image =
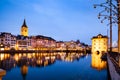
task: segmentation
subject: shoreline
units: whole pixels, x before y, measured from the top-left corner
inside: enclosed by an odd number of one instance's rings
[[[90,53],[92,51],[84,50],[3,50],[5,51],[0,51],[0,53],[46,53],[59,52],[77,52]]]

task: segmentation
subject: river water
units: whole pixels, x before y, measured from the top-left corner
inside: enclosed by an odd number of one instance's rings
[[[82,53],[17,53],[13,55],[0,53],[0,68],[6,70],[6,75],[1,79],[6,80],[107,80],[107,76],[106,61],[102,61],[99,54],[85,54],[85,55]]]

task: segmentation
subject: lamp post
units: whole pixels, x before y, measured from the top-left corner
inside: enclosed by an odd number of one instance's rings
[[[117,0],[118,12],[118,16],[117,14],[118,18],[117,17],[118,20],[118,53],[120,53],[120,0]]]
[[[120,22],[119,24],[120,20],[119,22],[120,14],[119,16],[120,8],[119,7],[120,3],[119,5],[120,1],[120,0],[106,0],[106,2],[104,3],[99,4],[95,4],[94,7],[95,8],[98,6],[104,8],[101,12],[100,11],[98,16],[99,20],[101,16],[103,19],[100,21],[102,22],[107,19],[109,20],[110,30],[110,52],[112,52],[112,26],[114,23],[118,25],[118,51],[120,54]],[[107,14],[108,13],[110,14]]]
[[[118,16],[117,14],[118,18],[117,17],[118,20],[118,47],[119,59],[118,64],[120,68],[120,0],[117,0],[117,4],[118,10],[117,8],[118,12]]]
[[[110,0],[110,54],[112,51],[112,6],[111,3],[112,5],[112,0]]]

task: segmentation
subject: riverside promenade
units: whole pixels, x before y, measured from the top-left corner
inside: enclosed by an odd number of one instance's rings
[[[112,80],[120,80],[120,54],[119,54],[115,52],[111,52],[113,53],[109,53],[107,54],[108,68],[111,79]]]

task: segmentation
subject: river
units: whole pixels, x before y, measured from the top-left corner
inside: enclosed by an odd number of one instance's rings
[[[17,53],[13,55],[0,53],[0,68],[6,70],[6,75],[1,79],[6,80],[107,80],[107,72],[106,61],[102,61],[100,58],[100,55],[96,54],[92,54],[74,53]]]

